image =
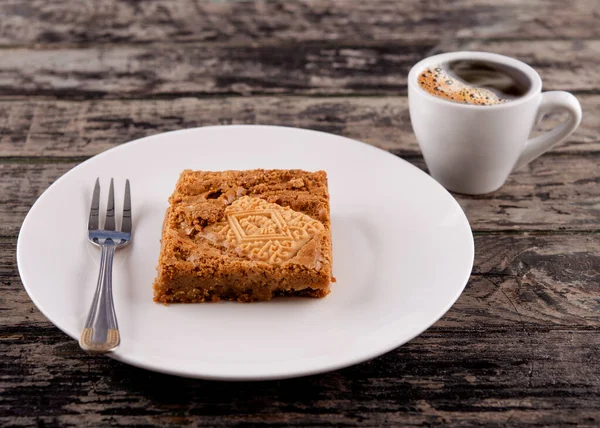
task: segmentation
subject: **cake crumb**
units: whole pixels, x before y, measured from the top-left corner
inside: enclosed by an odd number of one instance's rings
[[[268,300],[278,296],[325,297],[330,291],[330,284],[335,281],[332,275],[332,264],[329,198],[326,173],[297,170],[262,170],[214,172],[185,170],[181,174],[174,191],[169,199],[170,205],[166,213],[162,235],[157,278],[154,283],[154,301],[164,303],[187,303],[232,300],[247,302]]]

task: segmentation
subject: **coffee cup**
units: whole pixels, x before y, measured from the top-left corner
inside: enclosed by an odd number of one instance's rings
[[[572,94],[562,91],[542,92],[542,82],[538,73],[528,65],[513,58],[491,53],[463,51],[436,55],[422,60],[411,69],[408,78],[409,109],[412,126],[429,171],[433,178],[449,190],[459,193],[476,195],[493,192],[503,185],[510,173],[522,167],[553,147],[567,139],[579,125],[582,115],[580,103]],[[529,138],[532,131],[545,115],[559,111],[568,112],[567,118],[551,130],[533,138]],[[513,80],[513,87],[503,83],[499,90],[487,89],[485,79],[480,80],[481,71],[488,69],[509,81]],[[492,86],[499,76],[493,76]]]

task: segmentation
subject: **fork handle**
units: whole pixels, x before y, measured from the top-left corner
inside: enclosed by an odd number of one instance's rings
[[[101,246],[101,260],[98,281],[92,304],[83,330],[80,339],[79,343],[82,349],[97,353],[104,353],[109,352],[117,348],[120,342],[120,338],[112,294],[112,273],[113,261],[116,245],[111,239],[107,239]]]

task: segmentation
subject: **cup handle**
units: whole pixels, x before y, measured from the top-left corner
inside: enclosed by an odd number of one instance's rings
[[[575,96],[567,92],[561,91],[550,91],[542,93],[541,103],[538,108],[538,112],[534,123],[538,124],[546,114],[554,111],[561,110],[568,111],[569,117],[565,121],[559,124],[551,130],[544,134],[528,140],[513,170],[514,171],[522,167],[541,155],[556,145],[567,139],[575,130],[581,121],[582,115],[581,105]]]

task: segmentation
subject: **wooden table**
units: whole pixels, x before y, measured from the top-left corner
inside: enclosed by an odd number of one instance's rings
[[[130,1],[62,2],[7,0],[0,3],[0,262],[0,425],[233,425],[292,426],[465,424],[470,425],[565,424],[600,425],[600,82],[600,2],[460,0],[455,2],[387,1],[338,2]],[[465,291],[451,310],[429,330],[411,342],[375,360],[335,372],[293,380],[251,383],[224,383],[176,378],[134,368],[104,357],[85,354],[37,310],[22,288],[14,256],[20,224],[33,202],[53,181],[82,161],[109,148],[137,138],[169,130],[213,124],[258,123],[311,128],[355,138],[388,150],[424,169],[424,164],[411,130],[406,99],[406,74],[413,63],[430,54],[459,49],[482,50],[511,55],[529,63],[541,73],[545,90],[570,90],[580,99],[585,114],[581,127],[568,141],[513,175],[497,193],[478,197],[456,196],[473,226],[476,249],[475,267]],[[546,129],[556,122],[556,116],[542,125]]]

